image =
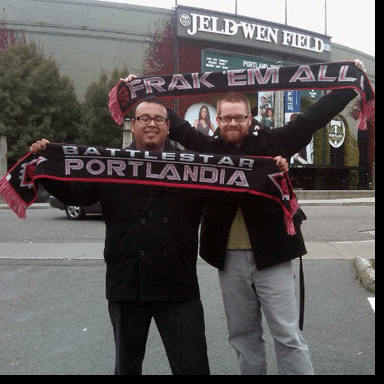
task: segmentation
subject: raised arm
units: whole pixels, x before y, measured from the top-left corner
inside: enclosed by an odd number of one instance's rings
[[[334,90],[324,96],[318,101],[314,105],[310,106],[304,114],[299,114],[294,121],[290,122],[283,127],[270,130],[269,132],[278,147],[284,149],[284,153],[288,156],[292,156],[309,144],[315,131],[324,127],[337,115],[342,112],[345,108],[358,94],[352,89],[340,89]],[[357,67],[366,73],[366,68],[360,60],[356,59],[354,62]]]
[[[168,108],[168,115],[170,122],[169,139],[176,141],[186,148],[188,150],[204,153],[208,153],[212,151],[211,147],[213,142],[216,140],[211,136],[205,134],[196,130],[196,129],[192,127],[190,123],[180,117],[172,110]]]
[[[347,89],[345,90],[335,90],[324,96],[315,104],[308,108],[304,114],[299,114],[294,121],[289,122],[284,127],[272,129],[268,131],[276,145],[276,147],[284,150],[284,154],[288,156],[292,156],[309,144],[315,131],[326,126],[337,114],[341,113],[348,104],[356,95],[354,90]]]

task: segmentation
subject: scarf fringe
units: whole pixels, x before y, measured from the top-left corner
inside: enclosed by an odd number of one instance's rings
[[[294,225],[293,222],[291,215],[287,214],[285,214],[285,223],[288,235],[292,236],[296,234],[296,230]]]
[[[120,125],[122,124],[124,117],[119,104],[117,95],[117,91],[119,83],[114,87],[112,88],[109,94],[109,101],[108,108],[112,117],[117,124]]]
[[[375,112],[375,99],[373,99],[368,102],[367,103],[362,105],[362,109],[360,113],[359,118],[358,129],[361,130],[366,130],[367,128],[367,120],[374,116]]]
[[[296,230],[293,222],[293,218],[297,212],[299,208],[299,205],[296,196],[293,196],[290,200],[290,206],[289,210],[285,209],[284,210],[285,214],[284,215],[284,219],[286,227],[287,233],[288,235],[292,236],[296,234]]]
[[[9,206],[15,213],[19,217],[22,219],[26,219],[27,215],[26,213],[26,209],[28,206],[24,200],[20,197],[6,179],[6,175],[0,179],[0,196]]]

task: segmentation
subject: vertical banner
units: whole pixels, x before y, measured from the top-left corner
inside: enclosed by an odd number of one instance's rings
[[[296,114],[300,113],[300,91],[296,91],[290,90],[291,91],[286,91],[284,92],[285,100],[285,121],[286,123],[290,121],[290,117],[294,114],[296,113]]]
[[[300,100],[301,94],[300,96],[300,91],[290,90],[284,92],[285,100],[285,123],[288,123],[289,121],[293,121],[300,112],[301,107]],[[305,148],[303,148],[300,152],[295,154],[291,159],[290,163],[297,165],[309,164],[313,164],[313,139],[310,144]]]

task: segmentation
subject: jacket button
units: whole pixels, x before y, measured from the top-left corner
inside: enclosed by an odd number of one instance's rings
[[[144,256],[145,255],[145,251],[142,250],[139,252],[140,256]]]
[[[144,218],[141,219],[141,224],[145,224],[146,223],[146,219]]]
[[[168,223],[168,218],[166,217],[164,218],[163,219],[163,223],[166,224]]]

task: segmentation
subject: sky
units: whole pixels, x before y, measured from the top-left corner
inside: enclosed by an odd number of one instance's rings
[[[332,42],[350,47],[371,55],[375,57],[375,0],[287,0],[287,24],[296,27],[332,36]],[[254,18],[285,24],[285,0],[237,0],[237,14]],[[174,8],[176,4],[230,13],[235,13],[235,0],[121,0],[101,0],[110,2],[131,4],[170,9]],[[327,6],[327,30],[325,30],[325,2]]]

